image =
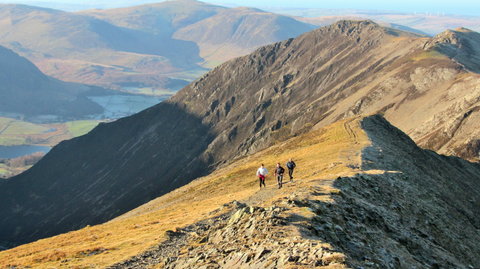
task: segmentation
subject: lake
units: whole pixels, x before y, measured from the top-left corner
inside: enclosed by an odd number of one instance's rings
[[[23,145],[19,146],[0,146],[0,158],[16,158],[22,156],[31,154],[36,152],[40,152],[42,151],[46,153],[50,151],[50,147],[39,146],[27,145]]]
[[[139,112],[150,107],[159,103],[167,99],[170,96],[145,96],[137,95],[139,96],[127,95],[111,95],[107,96],[89,96],[88,98],[102,106],[104,109],[104,113],[101,115],[97,115],[96,119],[101,119],[105,118],[116,119],[128,116]]]

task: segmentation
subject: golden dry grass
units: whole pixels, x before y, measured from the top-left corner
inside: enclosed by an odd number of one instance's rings
[[[278,190],[270,200],[283,196],[295,188],[304,187],[313,184],[323,183],[327,189],[334,191],[332,179],[340,175],[350,175],[357,171],[346,166],[349,165],[359,165],[361,160],[360,151],[370,143],[365,133],[360,129],[358,119],[351,119],[290,139],[256,154],[235,160],[206,177],[200,178],[185,186],[152,201],[107,223],[71,232],[17,247],[0,253],[0,268],[31,266],[35,268],[101,268],[126,259],[144,251],[165,239],[165,231],[189,225],[207,217],[208,213],[228,202],[245,199],[258,195],[258,181],[254,174],[262,162],[269,170],[267,181],[267,188],[275,188],[273,169],[278,161],[284,166],[290,157],[298,164],[295,173],[295,184],[288,184],[283,190]],[[267,207],[268,201],[262,201]]]

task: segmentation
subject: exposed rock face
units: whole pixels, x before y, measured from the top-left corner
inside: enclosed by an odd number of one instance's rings
[[[480,101],[479,79],[477,74],[466,71],[463,66],[440,53],[425,52],[423,48],[428,39],[396,30],[381,27],[370,21],[343,21],[282,42],[258,49],[250,55],[230,61],[218,67],[183,89],[167,101],[131,117],[109,124],[102,124],[85,136],[61,143],[29,171],[4,183],[0,192],[0,216],[0,243],[10,246],[108,220],[213,170],[217,166],[241,156],[255,152],[285,139],[351,116],[380,112],[389,120],[424,146],[443,152],[453,151],[460,155],[473,158],[478,156],[480,114],[476,108]]]

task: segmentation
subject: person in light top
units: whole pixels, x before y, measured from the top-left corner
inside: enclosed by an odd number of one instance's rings
[[[268,171],[264,166],[264,164],[261,164],[261,167],[257,170],[256,175],[258,178],[259,176],[260,184],[260,190],[262,187],[262,183],[265,189],[266,187],[265,182],[266,176],[268,172]]]

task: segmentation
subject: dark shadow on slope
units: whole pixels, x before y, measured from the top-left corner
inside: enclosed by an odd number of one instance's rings
[[[56,146],[36,165],[22,174],[8,180],[1,185],[0,194],[0,216],[0,245],[10,247],[107,221],[143,204],[148,201],[187,183],[194,179],[207,173],[209,162],[202,154],[213,138],[209,127],[202,124],[202,119],[185,111],[177,105],[167,101],[130,117],[124,118],[110,124],[101,124],[85,136],[62,142]]]
[[[349,256],[347,263],[352,267],[409,268],[465,268],[480,263],[480,257],[478,253],[480,238],[478,231],[480,227],[480,165],[454,157],[441,156],[431,151],[421,149],[406,135],[379,115],[364,118],[362,125],[373,144],[362,152],[362,171],[384,170],[384,173],[359,174],[354,177],[337,178],[334,185],[341,190],[338,194],[331,194],[336,203],[309,202],[319,217],[312,223],[312,230],[319,236]]]
[[[311,221],[310,231],[348,256],[347,264],[354,268],[471,268],[480,262],[480,236],[478,232],[480,225],[480,165],[455,157],[442,156],[430,151],[419,148],[409,137],[386,121],[383,117],[376,115],[362,119],[362,125],[373,145],[362,152],[362,170],[371,172],[336,179],[334,186],[340,190],[338,193],[329,193],[335,202],[329,203],[313,200],[293,201],[297,204],[311,208],[317,215]]]

